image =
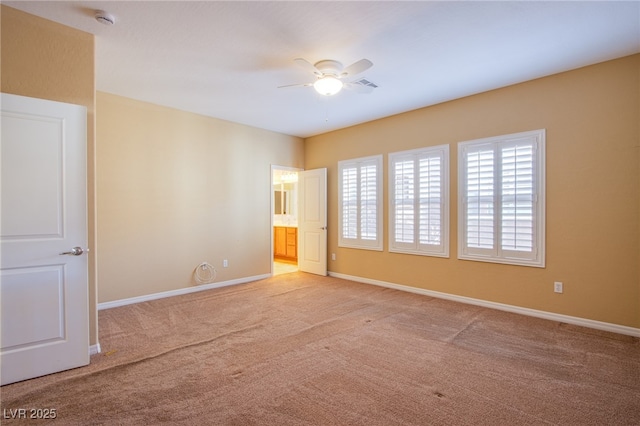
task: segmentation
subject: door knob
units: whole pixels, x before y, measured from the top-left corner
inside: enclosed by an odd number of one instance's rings
[[[59,253],[59,255],[71,255],[78,256],[84,253],[83,249],[80,247],[74,247],[70,250],[72,251],[67,252]]]

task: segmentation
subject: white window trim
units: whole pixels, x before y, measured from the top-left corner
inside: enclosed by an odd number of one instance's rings
[[[338,247],[383,251],[383,191],[382,186],[383,178],[382,155],[372,156],[340,161],[338,163]],[[363,239],[358,236],[357,238],[345,238],[343,234],[343,169],[356,167],[359,168],[367,164],[376,166],[376,240]],[[358,207],[358,218],[360,211],[360,207]],[[359,234],[361,229],[357,229]]]
[[[462,142],[458,143],[458,259],[545,268],[545,263],[545,184],[545,154],[546,134],[545,129],[537,130]],[[502,251],[497,243],[500,233],[498,215],[494,219],[496,223],[494,237],[496,243],[493,250],[466,247],[467,224],[466,215],[466,156],[467,148],[483,145],[496,147],[513,143],[519,140],[534,138],[535,177],[534,181],[536,186],[534,214],[536,218],[533,223],[536,228],[533,236],[535,253],[529,258],[518,257],[519,252],[507,251]]]
[[[388,161],[389,179],[389,186],[388,190],[389,198],[389,252],[449,258],[449,206],[450,202],[449,171],[449,145],[440,145],[438,146],[428,147],[405,151],[390,153]],[[442,158],[441,179],[442,200],[441,213],[441,236],[442,242],[439,246],[420,244],[417,234],[414,243],[407,243],[397,242],[395,238],[395,169],[394,165],[396,161],[405,158],[409,158],[416,160],[422,156],[430,156],[436,154]],[[419,231],[419,227],[414,224],[416,235]],[[414,218],[419,221],[418,213],[414,211],[415,215]]]

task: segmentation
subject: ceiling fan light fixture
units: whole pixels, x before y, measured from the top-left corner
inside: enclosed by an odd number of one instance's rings
[[[314,89],[321,95],[330,96],[334,95],[340,91],[343,86],[343,82],[337,78],[333,76],[325,76],[318,79],[313,85]]]

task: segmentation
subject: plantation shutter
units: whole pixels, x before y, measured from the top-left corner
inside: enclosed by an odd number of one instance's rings
[[[390,251],[425,255],[448,256],[448,145],[439,146],[390,154],[391,185],[390,194]]]
[[[354,239],[358,237],[358,188],[358,169],[355,167],[345,167],[342,171],[342,226],[341,230],[343,238]]]
[[[440,246],[442,242],[443,199],[442,186],[442,156],[438,154],[424,157],[419,159],[419,170],[418,179],[420,191],[419,202],[419,244],[424,245]]]
[[[378,201],[377,174],[378,172],[376,164],[363,164],[360,170],[360,233],[360,237],[364,240],[376,240],[377,236],[377,205]]]
[[[381,222],[381,187],[382,161],[381,156],[358,159],[339,162],[339,246],[357,248],[362,248],[382,250]]]
[[[394,195],[395,201],[394,205],[393,218],[395,230],[392,240],[396,246],[401,246],[405,243],[405,247],[414,248],[415,238],[414,232],[415,210],[415,162],[413,158],[397,160],[393,166],[394,178]]]
[[[471,252],[481,253],[489,251],[493,253],[495,246],[494,238],[495,224],[495,195],[494,191],[495,177],[495,157],[494,146],[485,146],[475,147],[466,151],[465,175],[466,199],[464,204],[466,228],[466,246]]]
[[[502,164],[501,177],[502,190],[501,195],[501,246],[502,250],[511,250],[525,252],[533,252],[534,220],[534,202],[535,193],[533,172],[534,168],[533,146],[531,142],[525,141],[502,148],[501,153]]]
[[[459,223],[463,226],[460,233],[459,257],[464,259],[492,261],[533,266],[544,266],[544,152],[545,130],[539,130],[476,141],[459,143],[460,161],[460,203],[462,207]]]

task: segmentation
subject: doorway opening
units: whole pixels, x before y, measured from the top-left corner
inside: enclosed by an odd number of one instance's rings
[[[272,258],[272,275],[279,275],[298,271],[298,169],[278,166],[272,166],[271,184],[272,188],[272,231],[273,235]]]

